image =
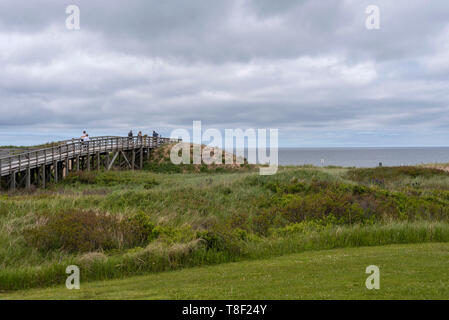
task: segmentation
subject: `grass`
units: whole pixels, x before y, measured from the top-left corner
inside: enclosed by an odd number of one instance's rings
[[[14,290],[57,285],[66,278],[65,267],[70,264],[80,265],[85,281],[107,280],[223,263],[265,259],[296,253],[339,248],[437,242],[449,242],[449,175],[443,171],[421,167],[365,169],[301,166],[281,167],[276,175],[261,177],[252,166],[237,166],[217,170],[217,166],[207,167],[199,166],[177,172],[167,161],[167,150],[157,150],[142,171],[119,171],[72,174],[69,178],[44,190],[0,192],[0,290]],[[121,225],[127,221],[134,221],[133,227],[143,231],[138,241],[125,241]],[[96,222],[100,219],[111,222],[103,237],[97,232],[105,226]],[[69,221],[74,228],[68,228],[64,221]]]
[[[65,268],[71,264],[79,265],[85,281],[90,281],[112,279],[135,275],[160,272],[204,265],[211,265],[235,261],[256,260],[299,252],[362,246],[373,246],[406,243],[449,242],[449,226],[444,224],[413,223],[415,224],[392,224],[385,226],[379,226],[363,227],[359,226],[328,228],[324,230],[305,233],[280,230],[283,234],[249,241],[241,241],[234,247],[215,248],[211,250],[204,247],[201,242],[195,241],[185,244],[177,243],[170,245],[159,242],[152,243],[144,249],[139,247],[123,254],[102,254],[96,259],[89,259],[92,253],[85,254],[78,257],[67,258],[61,261],[16,269],[4,269],[0,274],[0,281],[3,290],[20,289],[53,285],[63,282],[66,277]]]
[[[396,245],[339,249],[288,255],[273,259],[222,264],[217,266],[200,267],[111,281],[81,282],[81,290],[69,290],[61,286],[53,288],[28,290],[0,294],[0,299],[449,299],[449,243],[433,243],[431,244]],[[377,265],[380,269],[380,290],[367,290],[364,282],[368,276],[364,271],[368,265]]]

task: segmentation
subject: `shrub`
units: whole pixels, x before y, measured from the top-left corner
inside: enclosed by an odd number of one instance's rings
[[[362,168],[352,169],[347,172],[346,177],[351,180],[359,182],[377,184],[384,184],[385,181],[389,182],[398,181],[404,178],[418,178],[416,177],[430,178],[440,176],[444,177],[448,177],[449,173],[435,168],[430,168],[410,166],[403,166],[401,167],[388,167],[366,168]]]
[[[64,183],[69,184],[79,183],[84,184],[95,184],[96,182],[96,173],[91,171],[80,171],[78,172],[73,172],[69,173],[67,177],[65,178]]]
[[[94,264],[99,263],[105,263],[108,259],[106,255],[104,253],[100,252],[89,252],[84,254],[77,260],[80,265],[88,268],[93,266]]]
[[[182,165],[177,165],[170,162],[169,161],[161,163],[148,161],[144,165],[143,170],[145,170],[158,173],[181,173],[184,166]]]
[[[192,241],[196,239],[195,234],[190,225],[185,225],[180,227],[160,226],[156,226],[153,231],[154,238],[159,238],[161,241],[172,244],[175,243],[186,243]]]
[[[42,223],[36,227],[25,230],[24,237],[28,244],[40,250],[62,250],[70,252],[87,252],[99,250],[105,250],[129,248],[147,243],[150,235],[154,226],[140,214],[136,216],[128,219],[121,219],[116,216],[101,212],[74,210],[72,209],[52,215],[44,215],[42,218]]]
[[[144,244],[150,242],[156,238],[157,234],[154,232],[155,228],[155,224],[151,221],[149,216],[142,212],[139,212],[133,216],[128,218],[128,226],[135,234],[136,239],[138,244]]]
[[[271,228],[308,221],[316,221],[323,225],[368,224],[373,224],[374,222],[427,220],[444,221],[449,220],[449,212],[447,201],[434,196],[423,196],[393,192],[361,185],[352,185],[339,182],[323,181],[314,179],[308,183],[299,181],[295,179],[284,179],[271,178],[254,178],[248,181],[252,184],[259,184],[274,193],[268,200],[259,203],[259,212],[252,217],[252,230],[260,235],[266,235]],[[411,174],[409,171],[405,170],[406,173]]]
[[[236,256],[240,254],[241,250],[241,246],[240,241],[242,237],[242,233],[239,231],[234,232],[230,230],[227,230],[215,228],[214,230],[202,231],[197,232],[197,238],[204,240],[205,246],[207,250],[214,250],[220,252],[226,252],[232,256]]]
[[[234,212],[230,217],[228,221],[228,223],[231,229],[239,228],[240,229],[248,229],[248,224],[249,216],[247,213],[239,212]]]
[[[262,209],[260,212],[252,217],[252,229],[256,234],[263,235],[267,235],[270,228],[277,227],[280,225],[279,220],[279,216],[276,212],[272,210]]]

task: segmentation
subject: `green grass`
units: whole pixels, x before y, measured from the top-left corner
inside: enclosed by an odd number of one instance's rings
[[[360,169],[304,166],[281,167],[275,176],[261,177],[253,168],[238,167],[227,170],[194,170],[177,173],[163,165],[156,171],[159,160],[152,159],[143,171],[118,171],[81,173],[44,190],[0,192],[0,290],[20,289],[50,286],[60,283],[65,277],[64,268],[69,264],[80,264],[85,281],[106,280],[221,263],[270,258],[295,253],[338,248],[436,242],[449,242],[449,175],[441,171],[413,168]],[[96,227],[88,228],[81,217],[95,224],[86,213],[101,216],[111,215],[117,223],[137,216],[144,217],[154,228],[139,246],[123,245],[120,233],[114,233],[113,224],[108,242],[98,241],[89,248],[89,253],[75,248],[87,248],[81,243],[66,243],[77,240],[80,233],[75,233],[61,225],[59,217],[68,211],[73,212],[73,225],[85,227],[83,241],[97,240]],[[42,239],[29,240],[30,230],[40,229],[35,235],[51,234],[57,237],[51,246]],[[384,176],[385,184],[370,183],[380,173]],[[159,150],[154,156],[165,161],[166,153]],[[118,245],[111,246],[109,240]],[[100,259],[90,261],[94,256]]]
[[[204,242],[194,241],[182,244],[176,243],[169,245],[157,241],[152,243],[145,248],[137,248],[117,254],[101,255],[101,259],[86,259],[91,253],[77,257],[66,258],[57,262],[50,262],[36,266],[3,269],[0,273],[0,288],[4,290],[21,289],[54,285],[62,282],[65,278],[65,268],[69,265],[74,264],[79,266],[85,280],[90,281],[120,278],[128,276],[167,271],[204,265],[211,265],[235,261],[256,260],[299,252],[362,246],[374,246],[407,243],[449,242],[449,225],[445,224],[425,223],[402,223],[385,225],[340,227],[328,227],[322,230],[299,230],[295,227],[283,229],[269,237],[242,240],[236,243],[230,243],[234,246],[213,249],[209,250],[204,246]]]
[[[223,264],[217,266],[201,267],[119,280],[92,282],[88,283],[81,281],[81,290],[68,290],[64,287],[12,292],[0,294],[0,299],[449,299],[449,243],[433,243],[431,244],[397,245],[338,249],[289,255],[270,259]],[[368,276],[364,271],[368,265],[377,265],[380,269],[380,290],[367,290],[364,282]]]

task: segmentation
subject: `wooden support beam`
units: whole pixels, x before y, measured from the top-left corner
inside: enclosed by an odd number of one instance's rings
[[[106,170],[108,168],[109,164],[109,152],[107,152],[103,157],[103,166],[105,169]]]
[[[31,170],[29,166],[26,171],[26,188],[29,189],[31,188]]]
[[[131,170],[134,170],[135,168],[135,162],[136,154],[134,148],[132,151],[132,161]]]
[[[128,165],[130,169],[131,168],[132,168],[131,164],[127,158],[124,152],[123,151],[119,151],[121,152],[121,154]]]
[[[78,172],[80,169],[80,157],[81,156],[77,155],[76,160],[76,171]]]
[[[45,190],[46,187],[46,167],[44,163],[41,167],[41,172],[42,186]]]
[[[57,183],[58,181],[58,163],[56,160],[53,164],[54,178],[54,182]]]
[[[97,155],[97,171],[101,170],[100,169],[100,152],[97,152],[96,157]]]
[[[10,179],[10,187],[13,191],[16,187],[16,172],[14,171],[15,172],[11,172]]]
[[[140,159],[139,169],[142,170],[143,168],[143,147],[141,147],[140,150],[140,157],[139,161]]]
[[[119,156],[120,152],[116,152],[112,159],[109,163],[107,169],[109,171],[114,163],[117,157]]]

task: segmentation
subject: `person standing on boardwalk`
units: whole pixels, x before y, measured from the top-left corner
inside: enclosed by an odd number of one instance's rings
[[[86,133],[84,138],[83,140],[83,144],[85,149],[88,148],[89,143],[90,139],[88,134]]]
[[[80,139],[81,140],[81,144],[84,149],[85,147],[86,142],[86,138],[87,134],[86,131],[83,131],[83,133]]]
[[[142,140],[143,136],[141,131],[139,131],[138,134],[138,140],[141,144],[142,142]]]
[[[128,134],[128,144],[131,143],[133,143],[133,133],[131,129]]]

